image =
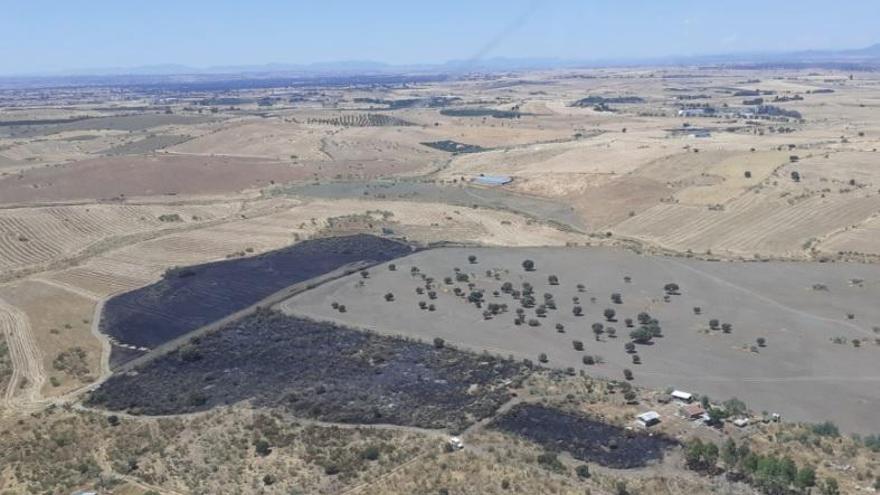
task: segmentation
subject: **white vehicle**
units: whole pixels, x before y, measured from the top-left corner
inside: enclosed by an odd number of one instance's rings
[[[464,445],[460,437],[450,437],[448,441],[449,445],[454,449],[452,450],[459,450],[463,449]]]

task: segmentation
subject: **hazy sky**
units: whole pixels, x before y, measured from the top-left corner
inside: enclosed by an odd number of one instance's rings
[[[758,51],[860,47],[880,42],[880,0],[732,0],[544,0],[447,0],[430,2],[411,0],[314,0],[308,1],[232,0],[0,0],[0,74],[101,67],[126,67],[169,63],[199,66],[363,60],[397,63],[430,63],[484,56],[593,59]]]

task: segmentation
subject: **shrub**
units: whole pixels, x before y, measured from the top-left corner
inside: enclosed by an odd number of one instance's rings
[[[576,469],[576,473],[579,478],[583,479],[587,479],[591,476],[589,468],[586,464],[580,464]]]
[[[824,421],[826,422],[816,424],[811,426],[810,429],[813,433],[820,436],[831,437],[839,437],[840,435],[839,428],[833,422],[829,421]]]
[[[380,456],[380,449],[376,446],[369,446],[361,453],[361,457],[367,460],[372,461],[378,460]]]
[[[259,439],[254,443],[255,449],[256,454],[262,457],[268,456],[272,452],[269,443],[263,439]]]

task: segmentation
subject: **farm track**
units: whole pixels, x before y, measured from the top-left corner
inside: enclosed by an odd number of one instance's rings
[[[3,332],[8,346],[13,368],[12,376],[3,397],[3,402],[11,409],[15,409],[18,402],[30,403],[40,399],[40,391],[46,379],[45,373],[42,366],[42,354],[31,333],[29,321],[24,312],[0,299],[0,328]]]

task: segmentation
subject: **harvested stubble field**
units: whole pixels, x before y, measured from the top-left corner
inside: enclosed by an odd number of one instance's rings
[[[376,237],[356,236],[319,239],[299,243],[289,247],[255,256],[173,269],[168,271],[160,281],[142,288],[115,296],[105,303],[100,324],[101,331],[123,347],[116,345],[111,360],[115,366],[143,352],[143,348],[150,349],[250,306],[282,289],[354,263],[379,263],[407,254],[412,251],[408,245]]]
[[[95,301],[78,294],[38,281],[26,280],[12,284],[0,286],[0,299],[15,307],[26,321],[26,326],[16,329],[15,332],[26,332],[26,335],[14,335],[18,339],[23,338],[32,340],[39,350],[39,362],[31,364],[38,366],[46,376],[40,392],[45,396],[59,395],[92,382],[100,376],[101,344],[91,332]]]
[[[375,335],[333,325],[286,316],[278,312],[263,310],[197,338],[173,352],[158,357],[130,373],[115,375],[90,396],[89,403],[113,410],[150,415],[182,414],[250,400],[257,406],[282,406],[303,416],[325,421],[366,424],[389,424],[460,430],[475,421],[492,414],[496,408],[509,399],[508,385],[522,377],[526,367],[518,363],[415,342]]]
[[[7,275],[39,265],[46,265],[74,256],[91,247],[133,235],[192,227],[208,222],[229,217],[240,210],[241,204],[233,201],[202,205],[127,205],[100,204],[48,207],[22,208],[12,208],[0,210],[0,269]]]
[[[438,337],[469,349],[536,360],[545,353],[550,366],[576,369],[620,380],[626,367],[633,370],[636,383],[655,388],[677,387],[723,399],[739,397],[757,410],[777,411],[790,420],[813,421],[833,420],[849,431],[870,432],[875,426],[871,414],[880,398],[876,384],[880,380],[877,305],[880,269],[871,265],[768,262],[740,263],[699,261],[683,258],[650,257],[600,248],[445,248],[420,252],[397,261],[394,272],[385,265],[370,270],[367,279],[356,273],[296,296],[280,305],[286,313],[398,335],[427,339]],[[641,311],[658,320],[663,336],[635,347],[642,364],[635,364],[623,344],[630,341],[626,318],[634,320]],[[549,295],[555,307],[541,317],[534,306],[524,309],[522,325],[513,324],[522,301],[501,290],[506,281],[519,291],[524,283],[531,284],[538,300]],[[482,310],[467,300],[472,290],[482,292]],[[663,287],[671,282],[681,286],[681,295],[665,295]],[[486,316],[484,312],[492,303],[508,305],[499,314]],[[525,271],[521,265],[526,258],[535,261],[536,271]],[[601,323],[604,331],[596,339],[592,324]],[[585,356],[598,356],[596,365],[584,365]],[[331,302],[347,306],[345,314],[333,309]],[[549,275],[558,275],[558,286],[548,283]],[[605,309],[615,310],[611,321],[604,315]],[[611,300],[613,292],[621,295],[619,305]],[[575,305],[582,307],[583,316],[574,316]],[[574,340],[582,342],[585,350],[575,350]],[[718,330],[710,329],[711,320],[718,320]],[[721,331],[722,323],[730,323],[729,331]],[[613,337],[607,327],[616,327]],[[474,265],[467,258],[477,256]]]

